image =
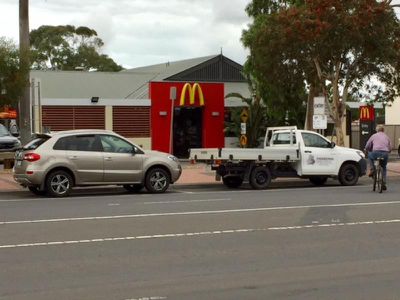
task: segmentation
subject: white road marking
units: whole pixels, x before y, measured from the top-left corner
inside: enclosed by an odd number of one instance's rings
[[[120,237],[114,237],[80,240],[56,241],[32,243],[18,244],[0,245],[0,249],[24,248],[29,247],[52,246],[66,245],[91,243],[110,242],[116,241],[139,240],[143,240],[165,238],[176,238],[206,236],[241,233],[249,233],[265,231],[274,231],[295,230],[319,228],[342,227],[361,225],[374,225],[387,224],[400,223],[400,219],[395,219],[391,220],[385,220],[365,221],[342,223],[336,223],[312,225],[292,226],[270,227],[266,228],[244,229],[237,229],[221,230],[197,232],[185,233],[175,233],[151,235]]]
[[[108,206],[120,206],[120,204],[118,203],[109,203]]]
[[[232,201],[232,199],[230,198],[222,198],[220,199],[211,199],[193,200],[184,200],[166,201],[161,201],[145,202],[142,204],[167,204],[180,203],[184,203],[201,202],[209,202],[226,201]]]
[[[167,299],[167,297],[157,296],[151,296],[149,297],[142,297],[138,298],[126,299],[124,300],[162,300]]]
[[[88,217],[64,218],[52,219],[24,220],[8,221],[4,221],[0,222],[0,225],[22,224],[35,223],[52,223],[59,222],[82,221],[104,220],[117,219],[136,218],[155,217],[176,216],[195,215],[218,214],[243,213],[248,212],[257,212],[268,211],[283,210],[300,209],[319,208],[342,207],[371,206],[385,205],[392,204],[396,205],[400,204],[400,201],[388,201],[384,202],[372,202],[350,203],[331,204],[313,205],[286,206],[280,207],[249,208],[247,209],[236,209],[220,210],[200,211],[175,212],[167,213],[154,213],[142,214],[122,215],[106,216]]]

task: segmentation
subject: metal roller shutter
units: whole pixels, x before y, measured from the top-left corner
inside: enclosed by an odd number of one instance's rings
[[[77,129],[105,129],[105,107],[103,106],[96,107],[86,106],[42,106],[42,125],[52,131],[59,131]]]
[[[116,105],[113,109],[113,131],[125,137],[150,137],[150,107],[140,107],[122,106],[116,107]]]

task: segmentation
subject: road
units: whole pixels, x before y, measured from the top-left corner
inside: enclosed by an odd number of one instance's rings
[[[39,299],[94,299],[98,300],[169,299],[399,299],[398,283],[400,276],[400,179],[394,176],[389,183],[389,190],[382,194],[372,193],[369,180],[365,177],[358,186],[350,187],[337,186],[332,180],[326,187],[312,187],[306,182],[294,183],[283,181],[279,186],[266,191],[255,191],[246,187],[236,190],[228,190],[220,185],[177,187],[162,195],[128,194],[119,189],[92,189],[78,191],[68,199],[40,198],[26,192],[0,193],[0,300]]]

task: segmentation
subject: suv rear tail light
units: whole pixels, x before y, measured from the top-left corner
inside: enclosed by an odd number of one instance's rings
[[[33,153],[26,153],[24,156],[23,160],[25,160],[31,162],[37,161],[41,158],[39,154]]]

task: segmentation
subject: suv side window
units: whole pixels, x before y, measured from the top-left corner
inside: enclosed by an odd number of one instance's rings
[[[104,152],[115,153],[133,153],[137,149],[133,145],[120,138],[116,136],[108,135],[100,135],[100,138],[102,146],[104,150]]]
[[[318,135],[310,133],[302,133],[302,137],[304,142],[304,145],[307,147],[330,148],[331,148],[331,144],[327,141]]]
[[[61,137],[55,144],[53,148],[55,150],[78,151],[102,151],[101,146],[98,141],[95,135],[80,135],[76,136]]]

